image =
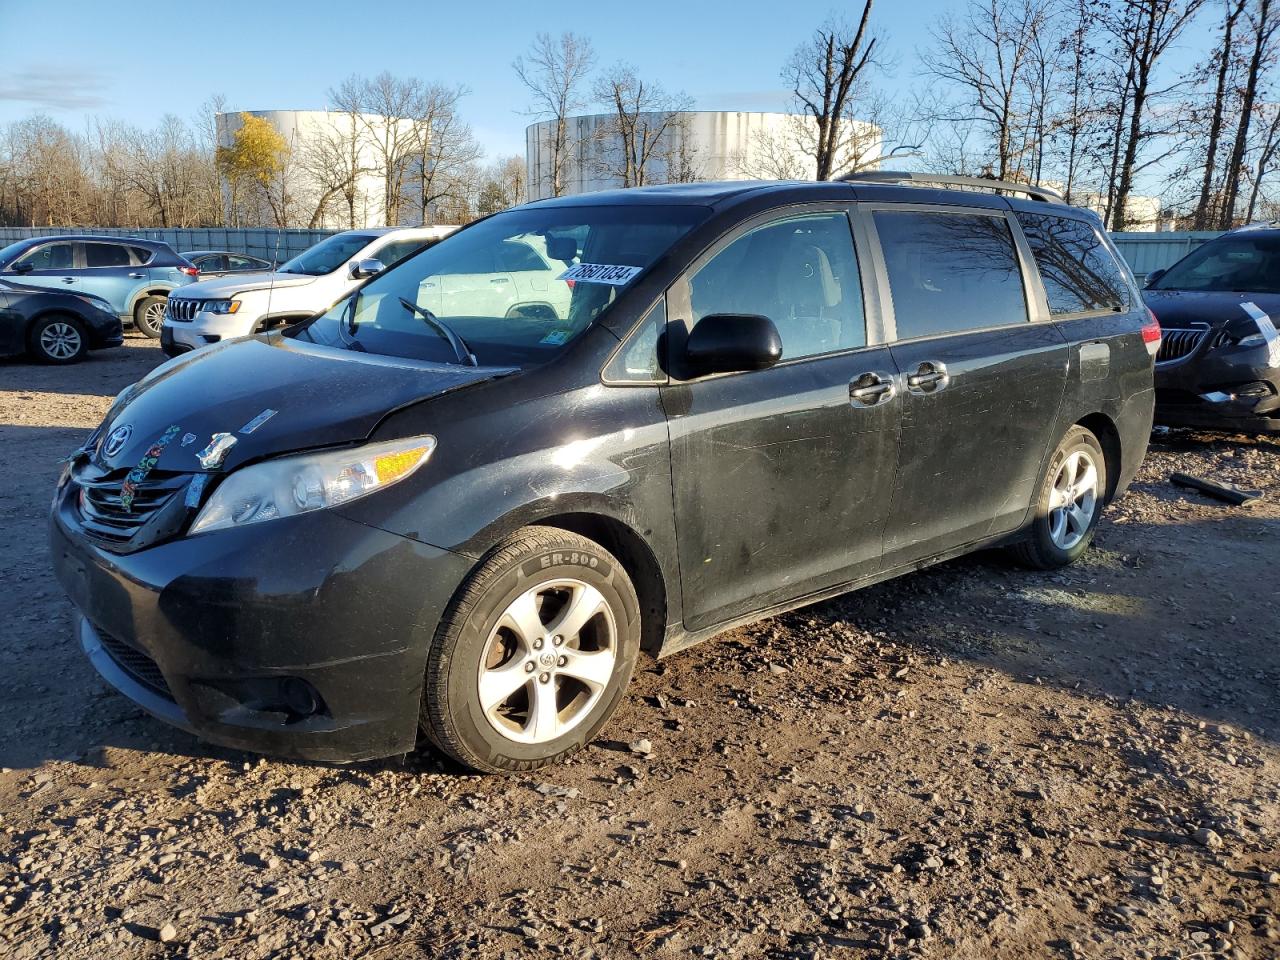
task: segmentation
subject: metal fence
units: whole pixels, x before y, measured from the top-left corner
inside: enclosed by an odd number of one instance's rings
[[[329,230],[249,228],[245,229],[213,228],[86,228],[76,231],[65,228],[0,227],[0,245],[24,238],[76,232],[99,235],[137,237],[168,242],[176,251],[223,250],[243,253],[282,262],[338,231]],[[1200,244],[1219,235],[1215,232],[1122,232],[1111,234],[1116,246],[1140,281],[1153,270],[1169,266]]]
[[[44,228],[0,227],[0,245],[32,237],[73,233],[91,235],[141,238],[166,242],[176,251],[225,250],[282,262],[302,252],[321,240],[337,232],[333,230],[249,228],[245,229],[211,228]]]

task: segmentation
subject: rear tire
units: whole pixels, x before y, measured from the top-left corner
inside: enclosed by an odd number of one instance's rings
[[[551,527],[525,527],[494,548],[467,580],[443,617],[428,655],[420,724],[431,743],[464,765],[483,772],[522,772],[557,762],[579,750],[599,732],[624,696],[640,647],[640,609],[634,588],[622,565],[598,544],[578,535]]]
[[[1094,434],[1083,426],[1074,425],[1068,431],[1052,455],[1038,494],[1029,538],[1009,549],[1018,562],[1035,569],[1056,569],[1073,563],[1090,546],[1104,505],[1107,487],[1106,460],[1100,443]]]
[[[135,306],[134,315],[134,327],[148,337],[154,339],[160,336],[166,304],[166,298],[158,296],[149,296],[144,298]]]
[[[70,364],[84,359],[88,352],[88,339],[84,326],[74,317],[62,313],[41,318],[32,326],[28,340],[28,348],[33,358],[48,364]]]

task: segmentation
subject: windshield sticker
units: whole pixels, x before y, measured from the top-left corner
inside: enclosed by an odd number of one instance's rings
[[[189,483],[186,490],[184,498],[184,506],[189,509],[194,509],[199,506],[203,492],[208,480],[209,474],[201,473],[195,475]]]
[[[180,443],[181,447],[188,447],[197,440],[197,436],[193,433],[185,433],[181,439]]]
[[[616,286],[622,286],[629,282],[644,269],[636,266],[581,263],[562,273],[558,279],[573,282],[598,283]]]
[[[1242,310],[1255,321],[1268,349],[1268,366],[1280,366],[1280,334],[1270,316],[1259,308],[1252,302],[1245,302],[1241,304]]]
[[[571,336],[573,331],[567,330],[553,330],[545,335],[539,342],[540,344],[555,345],[563,345]]]
[[[264,410],[243,426],[237,431],[244,436],[252,433],[266,422],[278,412],[269,408]]]
[[[172,424],[148,449],[141,460],[128,474],[121,486],[120,500],[124,513],[131,513],[137,487],[153,469],[165,447],[176,437],[181,428]]]
[[[220,468],[227,454],[237,441],[236,437],[226,432],[213,434],[209,444],[196,456],[202,467],[207,470],[215,470]]]

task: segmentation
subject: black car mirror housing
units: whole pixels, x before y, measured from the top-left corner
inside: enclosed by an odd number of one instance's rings
[[[1144,282],[1144,288],[1149,288],[1163,277],[1167,271],[1165,268],[1159,268],[1146,275]]]
[[[697,374],[740,372],[763,369],[775,365],[782,357],[783,346],[777,328],[770,319],[762,315],[744,314],[711,314],[699,320],[688,337],[685,348],[686,361]]]

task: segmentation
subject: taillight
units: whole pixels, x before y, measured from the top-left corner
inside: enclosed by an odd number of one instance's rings
[[[1162,337],[1162,331],[1158,319],[1154,313],[1148,308],[1148,320],[1141,328],[1142,337],[1149,353],[1153,357],[1158,353]]]
[[[575,286],[576,281],[572,279],[564,280],[568,289],[573,290]]]
[[[181,266],[177,269],[184,274],[193,277],[197,277],[199,274],[199,269],[193,266]]]

